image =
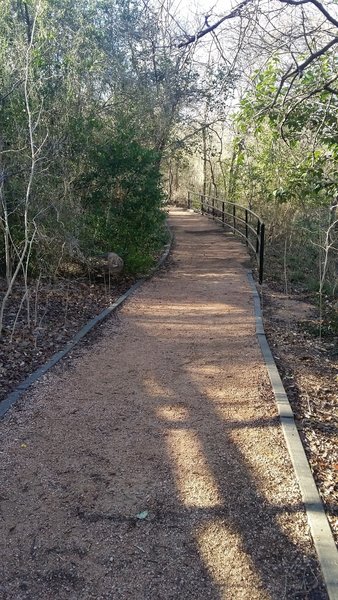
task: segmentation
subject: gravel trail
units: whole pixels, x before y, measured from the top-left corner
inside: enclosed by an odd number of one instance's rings
[[[256,338],[252,294],[246,276],[249,261],[244,246],[203,217],[179,210],[171,212],[170,220],[176,238],[170,267],[143,285],[114,317],[109,318],[91,343],[33,387],[1,423],[0,551],[2,565],[0,595],[4,600],[167,600],[255,600],[326,599],[298,488],[278,422],[276,408]]]

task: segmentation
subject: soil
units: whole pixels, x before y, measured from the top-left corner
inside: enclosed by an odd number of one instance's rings
[[[30,327],[27,323],[27,304],[20,305],[25,292],[22,283],[18,282],[14,288],[6,309],[4,321],[4,328],[0,341],[0,401],[30,374],[44,363],[55,353],[62,349],[87,322],[112,303],[131,286],[134,280],[127,277],[118,281],[99,281],[91,282],[86,279],[60,279],[55,282],[46,281],[34,282],[29,282],[30,294]],[[0,280],[0,298],[6,289],[5,280]]]
[[[177,239],[169,270],[146,282],[112,318],[108,319],[88,345],[81,347],[36,385],[13,407],[1,424],[1,499],[0,548],[2,559],[2,597],[6,600],[74,599],[155,600],[161,599],[266,600],[294,599],[323,600],[327,598],[298,488],[278,420],[275,404],[256,338],[251,289],[247,280],[248,259],[244,246],[201,216],[176,210],[170,218]]]
[[[315,304],[303,293],[294,293],[293,298],[277,290],[273,290],[271,284],[263,291],[265,325],[266,333],[290,401],[307,455],[337,544],[338,542],[338,348],[337,339],[333,336],[319,337],[319,311]]]

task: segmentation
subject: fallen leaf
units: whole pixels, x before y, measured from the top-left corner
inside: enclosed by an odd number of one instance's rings
[[[136,516],[137,519],[142,520],[146,519],[149,513],[148,511],[143,511],[139,513]]]

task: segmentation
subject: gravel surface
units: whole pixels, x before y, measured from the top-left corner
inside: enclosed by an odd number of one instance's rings
[[[104,327],[91,346],[78,351],[71,361],[65,361],[27,394],[1,423],[1,492],[0,548],[2,557],[1,592],[4,600],[94,599],[133,600],[181,599],[187,600],[326,599],[301,500],[279,424],[268,379],[257,344],[251,292],[246,276],[248,258],[244,246],[202,217],[181,211],[170,214],[176,241],[171,267],[145,284]]]

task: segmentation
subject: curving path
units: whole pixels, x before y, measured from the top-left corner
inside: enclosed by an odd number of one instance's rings
[[[233,600],[326,599],[298,489],[282,435],[268,379],[256,339],[251,288],[247,281],[247,258],[245,247],[205,218],[182,211],[173,211],[170,218],[176,239],[170,267],[143,285],[104,326],[91,345],[63,364],[30,391],[0,424],[1,441],[0,544],[2,566],[0,596],[6,600],[109,600]]]

